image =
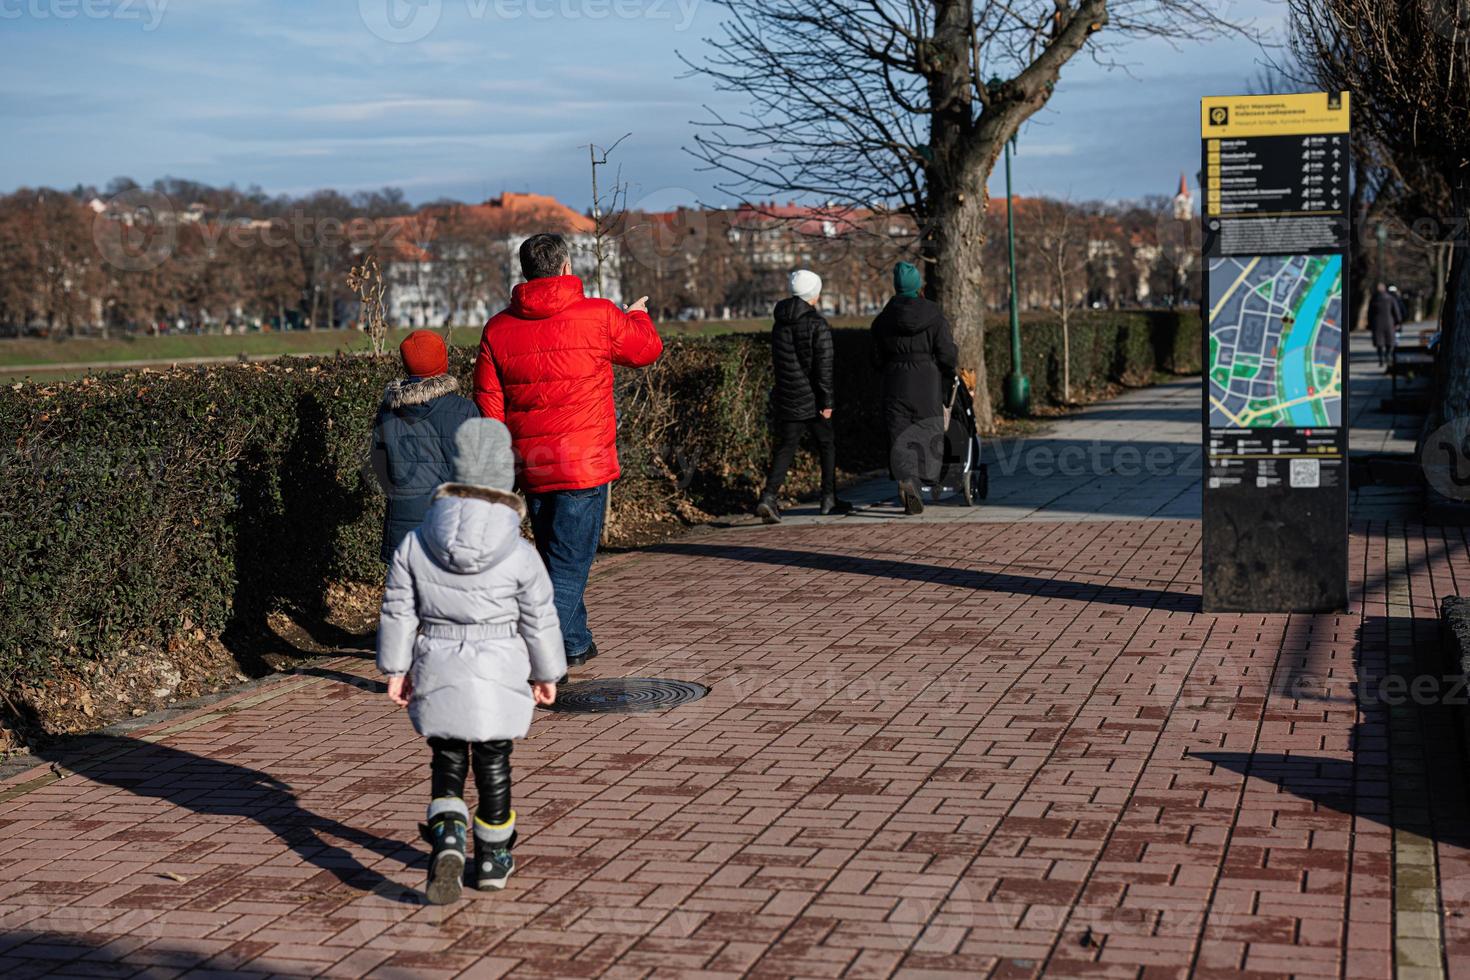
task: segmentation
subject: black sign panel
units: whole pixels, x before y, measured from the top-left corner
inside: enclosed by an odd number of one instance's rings
[[[1206,466],[1203,507],[1204,608],[1208,611],[1313,612],[1343,609],[1347,603],[1347,316],[1349,161],[1347,96],[1309,95],[1205,99],[1203,104],[1205,381],[1203,420]]]

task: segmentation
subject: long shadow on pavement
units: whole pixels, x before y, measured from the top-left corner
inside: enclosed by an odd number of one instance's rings
[[[274,834],[304,861],[330,873],[349,886],[402,901],[414,902],[414,895],[376,871],[365,866],[345,850],[325,838],[335,837],[389,859],[415,861],[418,856],[402,841],[382,838],[304,809],[289,785],[263,772],[163,745],[118,735],[95,735],[37,750],[36,755],[97,783],[123,789],[137,796],[161,799],[197,815],[242,817],[256,822]]]
[[[290,672],[295,675],[319,677],[375,694],[386,694],[387,686],[385,682],[364,677],[344,671],[321,667],[299,667]]]
[[[1283,681],[1273,685],[1273,695],[1283,702],[1283,718],[1292,700],[1301,705],[1305,716],[1316,716],[1314,703],[1327,702],[1356,706],[1360,720],[1352,727],[1352,759],[1296,754],[1202,751],[1190,752],[1192,757],[1268,783],[1316,805],[1460,848],[1470,847],[1470,795],[1460,729],[1466,696],[1454,666],[1443,663],[1438,641],[1439,620],[1412,616],[1367,616],[1357,634],[1354,650],[1356,679],[1350,692],[1330,693],[1331,660],[1314,656],[1309,648],[1295,656]]]
[[[177,976],[182,971],[208,970],[210,976],[230,976],[242,978],[287,977],[302,975],[303,961],[277,958],[270,955],[254,956],[252,944],[244,941],[236,948],[220,952],[217,944],[206,940],[193,949],[187,939],[155,939],[136,951],[123,951],[110,946],[122,937],[110,933],[90,934],[30,928],[6,930],[0,937],[0,975],[14,979],[46,976],[125,977]],[[142,931],[144,939],[151,935],[146,925]]]
[[[1389,773],[1365,773],[1359,770],[1362,761],[1303,755],[1204,751],[1189,753],[1190,757],[1214,764],[1228,770],[1268,782],[1297,797],[1338,812],[1367,819],[1389,828],[1412,831],[1427,838],[1462,848],[1470,845],[1470,825],[1463,819],[1446,819],[1440,814],[1431,815],[1427,789],[1417,779],[1412,789],[1414,797],[1410,806],[1391,797]]]
[[[668,543],[647,548],[650,552],[686,555],[821,571],[854,573],[876,577],[963,587],[978,590],[1135,607],[1147,607],[1173,612],[1200,612],[1201,596],[1187,592],[1081,582],[1014,574],[925,565],[909,562],[867,558],[859,556],[732,545],[712,545],[689,543]]]

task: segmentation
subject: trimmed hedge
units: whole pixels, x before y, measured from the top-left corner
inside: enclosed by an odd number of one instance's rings
[[[1158,311],[1086,311],[1071,316],[1071,372],[1074,399],[1111,382],[1136,386],[1149,383],[1156,373],[1193,374],[1201,372],[1202,338],[1198,312]],[[1021,318],[1023,361],[1032,386],[1033,402],[1056,406],[1063,403],[1061,362],[1062,334],[1059,323],[1051,316],[1030,315]],[[995,316],[986,326],[986,361],[993,404],[999,409],[1003,393],[1003,379],[1010,370],[1010,343],[1008,320]]]
[[[384,384],[397,374],[396,358],[337,357],[154,373],[115,374],[74,383],[14,385],[0,392],[0,428],[10,435],[0,457],[0,684],[6,691],[108,660],[127,645],[163,646],[184,631],[202,630],[230,641],[261,629],[272,611],[321,618],[327,582],[377,580],[382,497],[362,471],[372,418]],[[665,357],[650,370],[619,372],[620,447],[625,473],[614,494],[613,536],[626,541],[647,535],[648,524],[750,506],[770,452],[765,413],[771,369],[766,335],[735,334],[705,339],[671,339]],[[1106,383],[1144,383],[1158,370],[1199,370],[1198,317],[1145,313],[1079,314],[1072,329],[1074,396]],[[886,450],[866,330],[837,331],[839,461],[850,473],[884,466]],[[1059,400],[1058,329],[1045,321],[1029,318],[1024,328],[1027,362],[1037,403]],[[1009,361],[1007,330],[995,322],[987,336],[992,393],[998,398]],[[815,462],[804,455],[792,476],[793,493],[815,489]],[[470,352],[453,351],[453,369],[469,388]]]

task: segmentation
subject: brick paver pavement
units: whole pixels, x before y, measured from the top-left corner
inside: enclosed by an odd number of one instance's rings
[[[1206,616],[1198,613],[1198,526],[1187,521],[948,525],[902,522],[746,530],[687,539],[615,562],[595,576],[590,601],[604,651],[592,675],[662,675],[709,683],[707,699],[660,715],[542,715],[514,755],[523,862],[509,890],[440,909],[417,903],[424,849],[413,840],[426,798],[426,753],[401,712],[363,685],[371,666],[348,658],[316,676],[293,677],[147,733],[108,737],[0,786],[0,975],[170,976],[183,971],[395,976],[628,976],[1147,975],[1370,976],[1436,974],[1466,963],[1470,932],[1459,915],[1470,887],[1470,853],[1458,762],[1446,762],[1452,738],[1434,711],[1394,708],[1389,674],[1438,676],[1413,660],[1434,644],[1434,597],[1470,579],[1461,533],[1404,526],[1361,527],[1354,537],[1356,604],[1342,616]]]
[[[867,517],[710,532],[609,561],[595,573],[588,599],[603,652],[588,676],[665,676],[710,684],[705,700],[655,715],[541,715],[513,758],[523,839],[510,889],[436,909],[418,901],[426,851],[414,834],[427,797],[426,749],[375,686],[370,662],[346,656],[140,731],[98,737],[51,753],[50,763],[0,783],[0,975],[565,976],[1178,976],[1435,977],[1463,973],[1470,962],[1470,838],[1462,765],[1437,652],[1436,597],[1470,587],[1464,532],[1374,520],[1353,529],[1353,607],[1341,616],[1207,616],[1199,612],[1198,521],[1168,519],[1188,502],[1175,479],[1152,491],[1158,507],[1116,493],[1111,471],[1046,495],[1015,522],[966,522],[938,507],[927,521]],[[1187,445],[1191,399],[1165,390],[1099,408],[1157,415],[1152,441]],[[999,496],[1024,509],[1028,489]]]

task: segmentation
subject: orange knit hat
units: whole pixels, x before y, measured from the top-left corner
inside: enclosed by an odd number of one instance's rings
[[[437,333],[427,330],[415,330],[408,335],[400,345],[400,353],[405,370],[409,375],[417,377],[432,377],[448,373],[448,359],[447,348],[443,340]]]

